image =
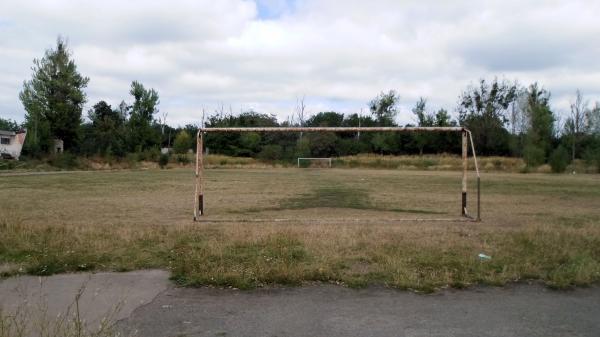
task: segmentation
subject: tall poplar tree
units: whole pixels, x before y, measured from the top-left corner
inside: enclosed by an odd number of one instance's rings
[[[80,74],[68,48],[66,41],[59,36],[56,45],[56,49],[50,49],[46,51],[44,57],[40,59],[34,59],[32,79],[24,82],[22,91],[19,96],[26,111],[26,117],[27,126],[30,130],[30,135],[34,137],[33,142],[37,150],[47,151],[50,137],[63,140],[65,149],[70,149],[76,145],[82,120],[82,110],[86,100],[86,95],[83,90],[90,80]]]
[[[154,89],[147,89],[139,82],[133,81],[131,85],[130,94],[134,97],[134,102],[131,108],[128,124],[129,131],[129,139],[130,149],[137,152],[148,149],[160,143],[160,134],[152,127],[154,120],[154,116],[158,111],[159,97],[158,92]]]

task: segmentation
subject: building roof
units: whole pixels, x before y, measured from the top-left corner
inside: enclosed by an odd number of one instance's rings
[[[17,134],[13,131],[0,130],[0,135],[5,136],[14,136]]]

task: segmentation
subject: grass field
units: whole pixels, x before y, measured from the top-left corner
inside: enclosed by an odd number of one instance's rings
[[[174,280],[183,285],[212,285],[245,288],[275,284],[296,285],[313,281],[337,282],[352,286],[375,284],[429,291],[448,286],[463,287],[478,283],[495,284],[524,280],[540,280],[553,287],[566,287],[591,284],[600,280],[600,181],[599,175],[485,174],[482,179],[482,222],[390,221],[401,218],[457,218],[460,212],[460,172],[449,172],[352,169],[216,169],[206,170],[207,181],[205,194],[207,218],[222,222],[192,223],[193,172],[189,169],[70,173],[46,175],[0,176],[0,273],[5,276],[21,273],[44,275],[69,271],[162,268],[171,270]],[[470,181],[469,209],[474,212],[474,181]],[[493,258],[482,261],[477,256],[481,252]],[[244,222],[243,219],[266,219],[262,222]]]

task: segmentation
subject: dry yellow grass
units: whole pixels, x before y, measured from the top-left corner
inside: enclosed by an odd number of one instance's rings
[[[336,158],[334,162],[335,167],[350,167],[399,169],[408,170],[462,171],[462,160],[460,156],[456,155],[441,154],[439,155],[432,154],[420,156],[414,155],[388,156],[383,156],[375,154],[361,154],[354,156],[348,156]],[[494,156],[478,156],[479,169],[483,172],[495,172],[516,173],[523,172],[546,173],[551,173],[551,168],[547,163],[538,167],[528,167],[522,158]],[[597,168],[593,166],[587,165],[585,161],[577,159],[568,166],[566,172],[591,173],[598,173]],[[469,161],[469,170],[474,170],[474,163],[470,156]]]
[[[270,169],[206,170],[206,218],[222,222],[192,223],[193,173],[190,169],[114,172],[84,172],[71,174],[0,177],[0,264],[5,275],[22,272],[40,274],[82,270],[127,270],[139,268],[168,268],[180,284],[230,286],[246,288],[270,284],[299,284],[312,281],[339,282],[354,286],[376,283],[427,291],[446,286],[462,287],[477,283],[501,284],[524,279],[539,279],[552,286],[563,287],[597,282],[600,278],[600,180],[595,175],[485,174],[482,181],[482,222],[389,221],[400,218],[456,218],[460,211],[460,173],[451,172],[348,169]],[[244,219],[286,219],[290,221],[243,222]],[[474,185],[471,179],[469,205],[473,212]],[[492,255],[491,261],[479,261],[478,253]]]
[[[402,155],[398,156],[371,154],[361,154],[353,156],[347,156],[332,158],[333,168],[399,169],[404,170],[451,171],[462,171],[462,158],[458,155],[438,154],[427,154],[422,156],[412,155]],[[37,161],[18,162],[12,161],[0,161],[0,171],[20,172],[29,171],[53,171],[63,169],[92,170],[154,169],[159,167],[158,163],[149,161],[110,160],[100,157],[78,158],[76,167],[60,167],[50,166],[47,162]],[[245,157],[233,157],[217,154],[211,154],[204,157],[204,166],[211,169],[218,168],[237,168],[256,169],[296,167],[296,160],[288,161],[264,162],[253,158]],[[528,173],[551,173],[551,167],[547,164],[536,167],[527,167],[522,158],[504,157],[494,156],[486,157],[478,156],[479,168],[482,172]],[[195,163],[195,154],[190,153],[185,155],[172,155],[168,168],[191,168]],[[566,172],[589,173],[598,173],[598,168],[592,165],[588,165],[585,161],[577,159],[567,167]],[[324,162],[306,161],[304,165],[323,168],[327,166]],[[469,157],[469,169],[474,171],[474,162]],[[180,156],[185,156],[185,161],[178,160]]]

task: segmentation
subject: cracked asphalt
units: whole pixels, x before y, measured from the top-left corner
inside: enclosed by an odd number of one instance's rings
[[[41,278],[29,276],[0,280],[0,305],[9,310],[25,299],[46,299],[50,314],[56,314],[68,306],[81,287],[86,286],[80,302],[82,313],[88,321],[98,320],[119,303],[118,326],[125,336],[130,335],[150,337],[158,336],[376,336],[600,336],[600,287],[581,288],[569,291],[554,291],[537,284],[522,284],[503,287],[479,287],[467,290],[447,290],[427,295],[378,287],[355,290],[333,285],[316,285],[294,288],[271,288],[248,291],[208,288],[178,288],[169,283],[167,272],[158,270],[121,273],[72,274]]]

